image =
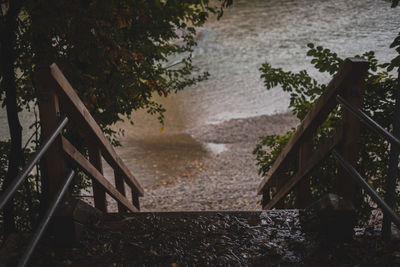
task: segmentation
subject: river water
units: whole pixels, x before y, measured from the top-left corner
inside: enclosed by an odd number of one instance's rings
[[[305,69],[320,81],[327,81],[331,78],[313,71],[310,61],[306,56],[307,44],[311,42],[329,48],[343,58],[353,56],[371,50],[376,51],[377,58],[384,61],[390,60],[395,55],[393,50],[389,49],[389,45],[399,31],[400,20],[399,9],[391,9],[389,2],[378,0],[358,0],[354,1],[334,0],[321,1],[311,0],[291,0],[287,1],[269,0],[235,0],[233,7],[225,11],[223,18],[218,22],[214,17],[203,27],[199,29],[198,46],[193,53],[195,65],[202,71],[208,71],[211,75],[209,79],[183,91],[177,95],[160,101],[167,107],[165,130],[192,128],[200,124],[215,123],[234,118],[238,118],[283,112],[287,110],[288,96],[278,88],[267,91],[263,85],[259,70],[262,63],[268,62],[274,66],[293,71]],[[142,121],[143,113],[139,112],[135,119],[142,129],[148,129],[150,117]],[[151,127],[151,131],[158,129],[160,125],[156,123]]]
[[[231,119],[278,113],[287,111],[288,97],[278,87],[268,91],[264,88],[259,69],[262,63],[268,62],[274,66],[293,71],[305,69],[320,81],[329,81],[329,77],[320,74],[313,70],[306,55],[307,43],[312,42],[335,51],[342,57],[349,57],[370,50],[376,51],[377,58],[383,61],[390,60],[396,54],[388,47],[399,31],[400,20],[399,8],[391,9],[389,1],[377,0],[327,0],[323,1],[311,0],[235,0],[233,7],[226,10],[221,20],[211,19],[202,27],[198,29],[198,46],[193,53],[193,62],[199,68],[199,72],[208,71],[211,75],[209,79],[167,98],[155,97],[167,108],[165,123],[162,132],[156,119],[142,111],[134,112],[133,117],[136,125],[132,127],[128,123],[116,125],[126,129],[126,134],[122,141],[124,147],[119,150],[129,166],[133,165],[141,173],[144,161],[133,160],[139,157],[146,160],[146,165],[154,166],[161,162],[167,166],[183,164],[188,160],[204,156],[208,152],[205,147],[184,132],[189,129],[206,124],[214,124]],[[33,116],[25,113],[23,117],[23,125],[27,125]],[[171,151],[176,151],[173,162],[165,161]],[[2,140],[8,136],[6,127],[2,127],[0,134]],[[1,125],[6,124],[4,110],[0,114]],[[171,64],[180,59],[171,59]],[[165,155],[159,152],[165,150]],[[159,156],[148,156],[152,154]]]

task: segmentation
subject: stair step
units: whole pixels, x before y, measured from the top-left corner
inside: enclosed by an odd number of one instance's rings
[[[189,212],[147,212],[131,214],[103,214],[100,219],[84,231],[81,241],[75,248],[58,248],[53,246],[50,239],[42,241],[31,262],[33,266],[199,266],[300,266],[308,266],[379,265],[400,265],[400,242],[385,243],[379,237],[379,232],[363,229],[357,229],[354,242],[348,243],[327,243],[317,233],[303,232],[298,210],[269,210],[267,211],[229,211],[217,212],[213,211]],[[9,254],[11,262],[16,262],[18,256]]]
[[[272,265],[285,263],[290,264],[300,263],[302,259],[314,242],[315,235],[303,233],[299,222],[299,212],[295,210],[275,210],[267,211],[181,212],[147,212],[123,215],[117,214],[109,214],[103,217],[96,230],[91,233],[95,238],[87,243],[97,249],[93,252],[91,262],[82,262],[83,266],[87,263],[111,265],[115,263],[119,263],[121,259],[129,266],[162,264],[160,265],[233,265],[257,265],[267,262]],[[98,258],[97,262],[92,260]]]

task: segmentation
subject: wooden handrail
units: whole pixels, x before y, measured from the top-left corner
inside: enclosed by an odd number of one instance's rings
[[[39,105],[42,128],[42,132],[46,138],[46,133],[50,131],[57,120],[61,108],[61,113],[67,114],[71,121],[77,124],[83,134],[89,150],[89,161],[71,144],[62,136],[54,143],[52,152],[46,156],[46,162],[49,173],[49,179],[50,197],[53,197],[51,193],[56,191],[59,184],[58,177],[62,177],[65,167],[65,157],[77,165],[88,175],[92,178],[94,199],[95,207],[105,212],[107,211],[106,192],[112,196],[118,203],[118,210],[137,212],[140,208],[138,198],[144,195],[144,190],[115,151],[111,144],[104,135],[101,129],[80,99],[66,78],[54,62],[50,67],[41,69],[37,72],[35,81],[39,94]],[[115,176],[115,186],[103,177],[101,160],[102,156],[113,169]],[[124,182],[131,188],[132,196],[131,203],[126,197]]]
[[[298,127],[296,131],[274,163],[269,171],[260,184],[257,190],[257,194],[264,194],[271,186],[285,167],[291,157],[295,156],[299,149],[300,145],[306,137],[312,136],[318,126],[322,124],[337,104],[336,95],[345,93],[345,90],[357,86],[366,74],[369,66],[369,62],[360,58],[347,58],[338,72],[331,81],[323,93]],[[339,143],[343,133],[339,133],[333,138],[317,152],[306,162],[302,164],[306,167],[301,170],[281,188],[278,188],[278,192],[267,207],[270,208],[276,204],[302,179],[321,161],[315,157],[324,156]],[[317,156],[318,152],[321,155]]]
[[[299,171],[283,185],[274,197],[265,205],[264,209],[269,209],[273,207],[287,195],[294,186],[300,181],[304,178],[309,175],[313,168],[323,161],[330,153],[340,142],[342,138],[342,129],[338,130],[333,137],[329,139],[315,152],[312,155],[308,160],[306,164],[303,169]]]
[[[123,162],[104,135],[100,128],[90,113],[81,101],[73,88],[55,63],[53,63],[50,67],[51,74],[59,86],[55,88],[59,94],[63,101],[67,103],[63,108],[67,109],[73,116],[74,119],[76,120],[89,131],[90,138],[94,138],[99,146],[105,159],[110,165],[112,167],[121,171],[124,175],[125,180],[139,196],[144,196],[144,191],[142,187]]]
[[[133,212],[137,212],[139,210],[127,200],[100,172],[80,153],[66,138],[62,137],[62,143],[63,149],[67,157],[81,168],[86,174],[92,178],[96,179],[105,189],[116,201],[124,206],[129,210]]]

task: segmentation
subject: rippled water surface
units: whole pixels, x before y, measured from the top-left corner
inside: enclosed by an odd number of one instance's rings
[[[182,96],[186,99],[187,113],[196,113],[192,118],[198,118],[197,113],[201,113],[199,120],[209,122],[217,122],[228,119],[280,112],[287,109],[288,97],[277,88],[270,91],[265,90],[258,70],[263,62],[267,61],[273,65],[288,70],[310,69],[309,59],[305,56],[307,43],[313,42],[331,49],[343,57],[353,56],[364,51],[375,50],[379,59],[389,60],[394,54],[387,48],[398,32],[400,20],[399,10],[391,9],[387,2],[378,0],[366,1],[315,1],[309,0],[281,1],[273,0],[267,1],[259,0],[245,1],[236,1],[233,8],[226,11],[222,20],[209,22],[201,31],[198,50],[196,48],[194,63],[211,73],[211,79],[186,91]],[[316,75],[319,79],[326,80],[324,76]]]
[[[321,81],[327,81],[331,78],[315,72],[306,56],[307,44],[311,42],[328,48],[336,52],[342,57],[350,57],[371,50],[375,50],[378,58],[383,62],[391,59],[395,55],[393,50],[389,49],[389,45],[399,31],[400,20],[399,9],[391,9],[388,2],[378,0],[338,1],[326,1],[304,0],[288,1],[240,0],[234,2],[234,6],[228,9],[221,20],[212,19],[199,29],[198,46],[194,52],[194,64],[204,71],[211,73],[209,80],[187,89],[175,96],[161,100],[167,108],[166,130],[180,130],[207,123],[216,123],[233,118],[239,118],[287,111],[288,97],[278,88],[268,91],[264,88],[259,69],[262,63],[268,62],[274,66],[293,71],[306,69],[315,77]],[[139,112],[136,118],[139,126],[134,131],[139,134],[144,130],[152,130],[160,128],[157,123],[153,122]]]

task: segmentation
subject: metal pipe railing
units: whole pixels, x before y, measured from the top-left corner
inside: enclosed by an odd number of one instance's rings
[[[336,96],[337,101],[341,104],[356,116],[373,130],[386,139],[392,145],[391,150],[391,154],[396,149],[400,149],[400,140],[389,132],[367,115],[363,112],[349,103],[342,97],[339,95]],[[392,175],[387,178],[387,184],[392,186],[387,187],[386,195],[386,199],[388,202],[383,201],[375,192],[375,202],[379,205],[376,200],[380,201],[382,206],[381,208],[384,209],[384,222],[382,226],[382,230],[383,234],[387,236],[390,235],[390,218],[393,218],[394,215],[397,216],[392,209],[394,203],[395,187],[396,180],[393,174],[397,170],[388,170]],[[397,168],[397,159],[390,163],[389,168]],[[400,230],[399,221],[394,221],[397,226]],[[365,182],[365,184],[369,186],[366,181],[362,178],[361,182]],[[390,213],[386,208],[390,208]],[[385,205],[386,209],[383,208]],[[396,218],[399,220],[399,217]],[[398,103],[395,104],[398,105]]]
[[[52,134],[43,142],[35,153],[31,158],[25,167],[0,196],[0,211],[4,207],[7,202],[13,195],[16,191],[21,183],[24,181],[31,171],[36,164],[41,158],[64,128],[68,122],[68,118],[66,116],[58,125]]]
[[[348,162],[334,149],[332,152],[333,156],[337,159],[342,166],[360,185],[370,196],[384,212],[385,213],[390,217],[399,229],[400,229],[400,218],[393,210],[378,194],[365,180],[353,167],[349,162]]]
[[[73,178],[75,173],[74,170],[71,170],[68,175],[66,180],[56,195],[57,197],[46,212],[35,232],[22,257],[19,262],[17,266],[21,267],[26,266],[33,252],[41,238],[50,220],[61,200]]]
[[[351,104],[347,102],[344,98],[339,95],[336,96],[337,101],[350,111],[356,116],[373,130],[385,138],[387,141],[400,147],[400,140],[394,136],[389,132],[377,123],[371,118],[363,112],[358,109]]]

